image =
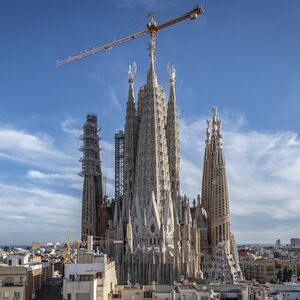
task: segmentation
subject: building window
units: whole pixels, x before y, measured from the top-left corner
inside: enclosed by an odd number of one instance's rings
[[[144,294],[144,298],[152,298],[152,291],[145,291]]]
[[[155,230],[155,225],[153,224],[151,224],[150,229],[153,234]]]
[[[80,281],[92,281],[93,279],[93,275],[80,275]]]
[[[9,265],[12,265],[12,261],[11,258],[8,262]]]
[[[68,293],[67,298],[67,300],[71,300],[71,293]]]
[[[22,265],[22,259],[17,260],[19,261],[19,265]]]

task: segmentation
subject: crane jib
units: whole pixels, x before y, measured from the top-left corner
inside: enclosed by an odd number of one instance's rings
[[[115,46],[119,45],[142,36],[148,33],[153,34],[161,30],[187,19],[193,20],[203,13],[203,10],[201,6],[197,5],[194,9],[178,17],[168,21],[160,25],[156,25],[156,23],[151,23],[147,25],[147,29],[143,31],[128,35],[118,40],[114,40],[113,42],[82,52],[73,56],[70,56],[67,58],[56,62],[57,66],[60,66],[64,64],[73,62],[81,59],[95,54],[99,52],[104,51],[111,50]],[[151,16],[153,19],[153,14]]]

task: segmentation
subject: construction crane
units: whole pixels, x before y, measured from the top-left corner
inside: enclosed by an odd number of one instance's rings
[[[111,50],[114,46],[120,45],[129,41],[134,40],[149,33],[150,34],[151,42],[155,40],[156,33],[161,30],[187,19],[193,20],[203,13],[203,10],[201,6],[197,5],[195,8],[176,18],[170,20],[160,25],[157,25],[153,13],[149,15],[150,19],[150,23],[147,24],[147,28],[142,31],[128,35],[122,38],[100,46],[81,52],[80,53],[61,60],[57,60],[56,64],[59,66],[79,60],[95,54],[99,52],[104,51]]]
[[[92,238],[92,244],[101,247],[102,250],[104,246],[106,246],[116,244],[121,244],[124,242],[121,240],[117,240],[104,237],[95,236],[91,236],[86,234],[81,234],[85,236],[86,236],[87,240],[83,240],[75,241],[75,243],[73,244],[77,245],[77,248],[83,247],[83,248],[87,247],[89,242],[88,243],[89,238]]]
[[[64,245],[64,263],[72,263],[71,249],[70,238],[70,231],[67,231],[66,234],[66,243]]]
[[[92,242],[92,245],[99,246],[103,249],[103,246],[106,246],[114,244],[121,244],[124,242],[121,240],[116,240],[108,238],[96,236],[90,236],[86,234],[82,234],[87,237],[87,240],[77,240],[73,243],[73,246],[71,244],[69,231],[67,234],[66,242],[64,245],[64,264],[73,263],[73,260],[71,252],[73,247],[77,248],[77,249],[82,248],[88,248],[88,241],[90,237]]]

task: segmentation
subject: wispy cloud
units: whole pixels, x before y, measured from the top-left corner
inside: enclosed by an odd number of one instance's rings
[[[61,126],[63,131],[68,134],[73,135],[75,137],[79,138],[79,137],[82,133],[82,132],[79,128],[74,126],[74,124],[78,123],[78,121],[70,117],[68,117],[63,121]]]
[[[81,167],[79,160],[80,154],[78,150],[81,141],[77,138],[81,133],[82,124],[69,116],[61,124],[63,138],[58,142],[48,135],[41,133],[34,133],[11,127],[1,127],[0,132],[0,160],[8,165],[12,164],[20,170],[15,174],[10,174],[10,178],[1,174],[0,181],[0,203],[2,216],[0,220],[0,243],[27,243],[33,240],[41,240],[50,239],[63,240],[66,231],[70,229],[73,238],[79,238],[80,225],[82,179],[78,174]],[[113,197],[114,163],[114,146],[105,140],[101,140],[102,148],[101,157],[106,162],[102,164],[103,173],[106,177],[106,191]]]
[[[117,107],[121,112],[123,108],[122,107],[120,103],[116,94],[115,90],[112,89],[110,92],[111,97],[112,101],[116,108]]]
[[[159,2],[158,0],[116,0],[115,2],[114,0],[114,5],[118,6],[116,7],[127,8],[133,8],[139,6],[143,6],[149,9],[152,8],[154,8],[158,6]]]
[[[51,160],[59,161],[63,160],[66,161],[73,160],[73,158],[64,152],[59,150],[54,146],[52,138],[45,134],[37,134],[29,133],[23,130],[13,128],[5,127],[0,129],[0,158],[4,159],[23,163],[27,164],[43,166],[51,168]],[[48,159],[44,160],[46,156]]]
[[[283,243],[289,242],[291,237],[298,237],[299,233],[300,223],[298,222],[294,222],[288,225],[284,224],[276,224],[272,223],[271,226],[262,227],[255,229],[247,229],[241,230],[237,227],[235,230],[235,235],[239,238],[238,243],[245,243],[249,242],[256,243],[274,243],[279,237]]]
[[[77,173],[75,173],[73,172],[77,170],[72,169],[71,168],[70,173],[47,173],[36,170],[29,170],[27,173],[27,177],[30,179],[35,179],[41,181],[50,182],[54,180],[61,180],[74,182],[72,184],[77,181],[78,177],[79,177]]]
[[[0,239],[1,243],[27,243],[34,240],[44,241],[50,239],[63,239],[64,233],[68,230],[72,231],[74,237],[78,235],[78,220],[80,217],[80,198],[46,189],[35,186],[21,187],[10,184],[0,184],[0,196],[1,212],[2,216],[0,220]]]

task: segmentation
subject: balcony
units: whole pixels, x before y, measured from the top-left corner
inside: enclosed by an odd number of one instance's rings
[[[24,282],[9,282],[11,281],[7,282],[3,281],[2,283],[2,287],[20,287],[24,286]]]

